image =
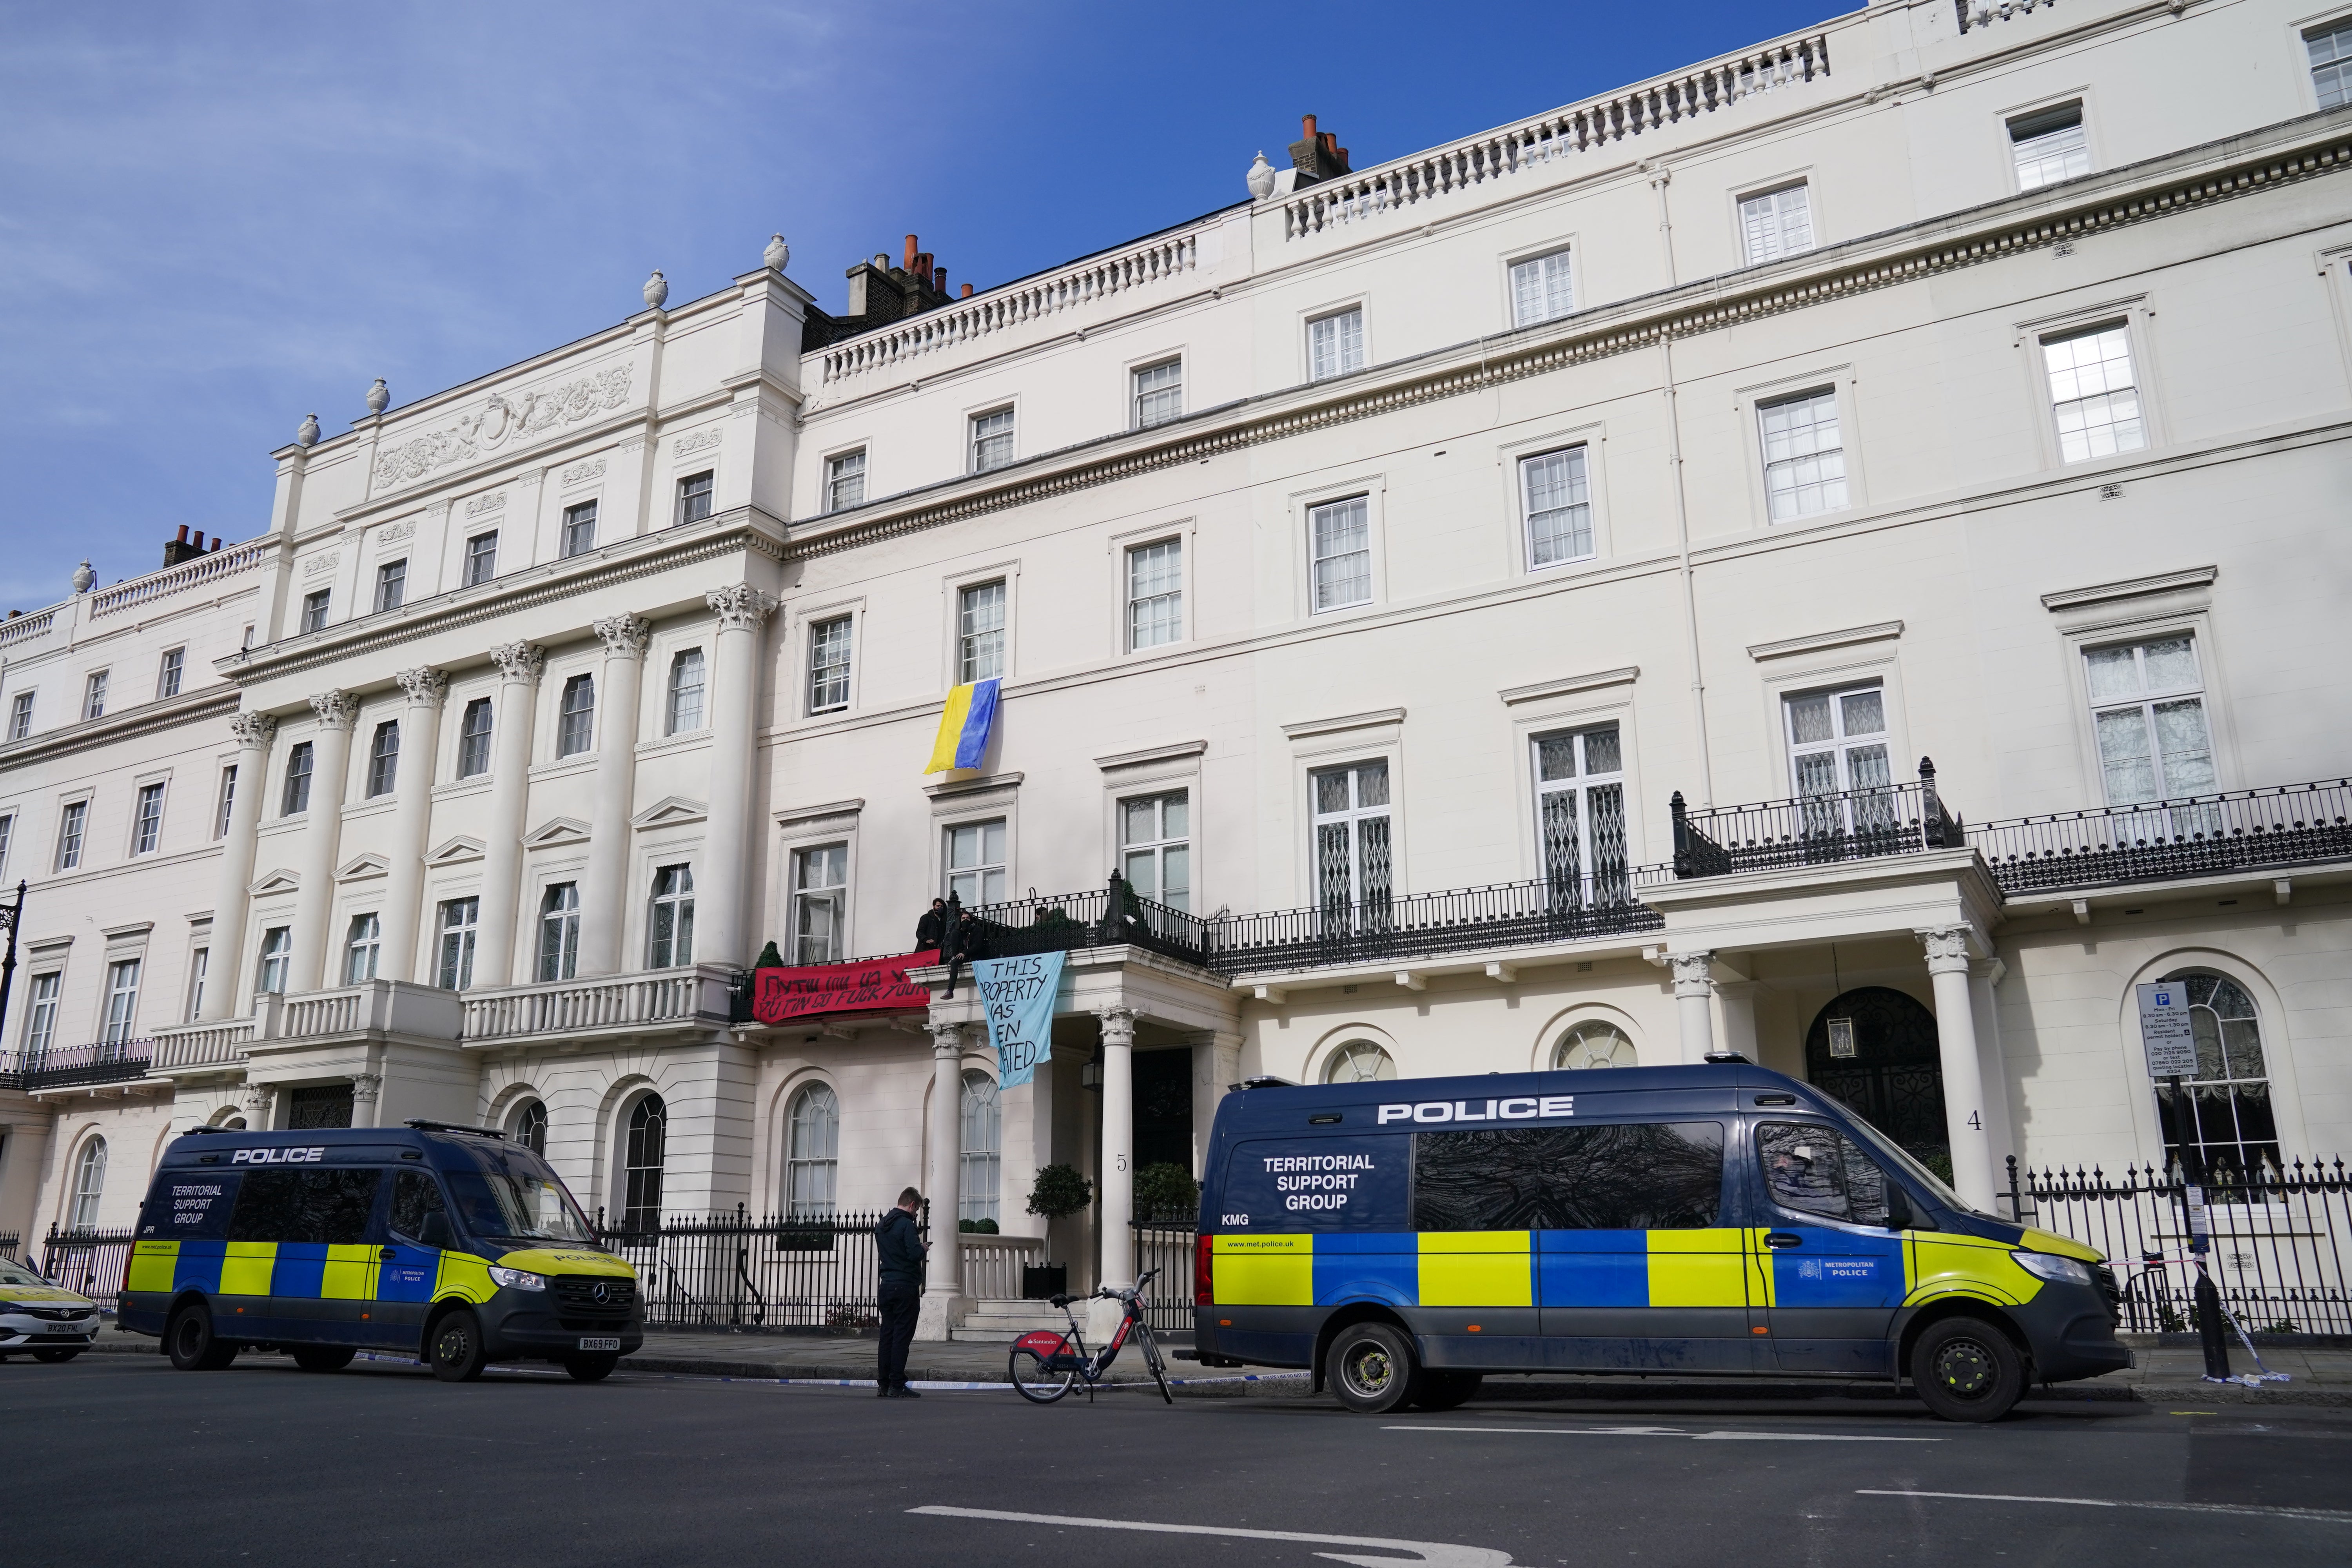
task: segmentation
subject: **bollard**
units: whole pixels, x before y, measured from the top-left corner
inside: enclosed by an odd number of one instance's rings
[[[2224,1322],[2220,1295],[2200,1256],[2197,1265],[2198,1278],[2194,1291],[2197,1326],[2205,1363],[2205,1376],[2210,1380],[2226,1381],[2231,1377]]]

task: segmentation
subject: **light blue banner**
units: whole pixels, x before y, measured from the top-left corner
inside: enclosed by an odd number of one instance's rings
[[[1064,966],[1065,953],[1055,952],[1013,958],[974,960],[971,968],[987,1022],[990,1038],[998,1054],[1000,1088],[1009,1088],[1031,1082],[1037,1064],[1051,1058],[1051,1027],[1056,993]]]

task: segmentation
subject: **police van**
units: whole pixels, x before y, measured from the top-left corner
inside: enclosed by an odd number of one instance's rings
[[[183,1370],[222,1370],[245,1348],[284,1350],[306,1371],[338,1371],[362,1348],[416,1354],[444,1381],[473,1381],[492,1359],[553,1360],[583,1383],[600,1380],[644,1341],[636,1279],[628,1263],[604,1250],[561,1181],[540,1156],[490,1131],[413,1121],[399,1128],[257,1132],[194,1129],[168,1146],[142,1206],[120,1303],[123,1328],[163,1338],[173,1365]]]
[[[1196,1353],[1205,1364],[1306,1367],[1350,1410],[1449,1409],[1472,1397],[1488,1373],[1903,1379],[1944,1419],[1989,1422],[2010,1410],[2030,1384],[2090,1377],[2133,1364],[2115,1335],[2115,1277],[2093,1247],[1971,1209],[1946,1184],[1834,1100],[1799,1081],[1734,1058],[1704,1065],[1301,1086],[1249,1086],[1220,1101],[1204,1172],[1195,1274]]]

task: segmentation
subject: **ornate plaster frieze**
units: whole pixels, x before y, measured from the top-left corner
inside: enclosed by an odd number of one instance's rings
[[[308,557],[304,564],[305,577],[314,577],[332,570],[339,563],[339,554],[333,551]]]
[[[465,515],[469,520],[503,509],[507,501],[507,491],[501,489],[485,493],[472,498],[466,503]]]
[[[453,424],[390,447],[377,454],[372,487],[380,491],[415,481],[441,468],[475,461],[484,455],[525,445],[550,431],[621,406],[628,401],[634,365],[625,360],[601,371],[547,388],[535,389],[512,396],[492,393],[479,406],[459,416]]]
[[[559,475],[559,488],[571,488],[602,477],[606,471],[606,459],[598,458],[572,464],[562,469]]]
[[[679,437],[673,445],[673,456],[683,457],[711,447],[720,446],[724,440],[723,428],[711,426]]]

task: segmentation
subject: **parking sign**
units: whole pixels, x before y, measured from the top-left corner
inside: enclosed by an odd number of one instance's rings
[[[2173,1077],[2194,1079],[2199,1074],[2191,1016],[2185,985],[2178,981],[2139,984],[2136,988],[2140,1029],[2150,1077],[2159,1080]]]

